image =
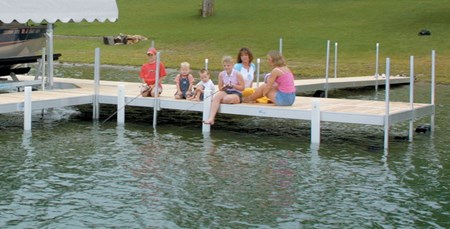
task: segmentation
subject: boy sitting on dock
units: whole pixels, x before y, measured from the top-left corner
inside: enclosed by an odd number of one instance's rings
[[[180,73],[176,76],[174,81],[175,81],[177,89],[177,91],[175,94],[175,98],[178,99],[186,99],[192,96],[192,92],[193,84],[195,80],[191,73],[190,72],[190,64],[187,62],[182,62],[180,65]]]
[[[200,78],[200,82],[196,84],[196,86],[194,88],[194,94],[193,96],[188,98],[190,100],[199,101],[203,101],[204,99],[204,92],[205,90],[209,90],[211,91],[211,95],[213,95],[215,90],[215,86],[213,82],[210,78],[210,74],[208,70],[204,69],[201,69],[199,73]]]
[[[157,62],[156,58],[157,50],[153,47],[148,49],[147,54],[148,58],[148,62],[142,65],[140,73],[140,78],[141,78],[144,85],[141,88],[141,95],[144,97],[148,97],[150,96],[155,97],[155,92],[156,74]],[[158,94],[162,94],[162,82],[161,84],[162,79],[166,76],[166,70],[164,65],[161,61],[159,64],[159,75]]]

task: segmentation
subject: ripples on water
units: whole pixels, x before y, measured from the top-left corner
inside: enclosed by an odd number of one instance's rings
[[[47,112],[42,119],[40,113],[34,113],[32,133],[23,132],[21,114],[2,115],[0,119],[0,139],[1,143],[0,165],[0,228],[7,228],[220,228],[448,228],[450,209],[448,138],[448,100],[441,99],[437,108],[436,131],[434,135],[422,134],[416,135],[413,144],[400,139],[391,139],[389,154],[383,152],[383,132],[377,127],[324,123],[320,147],[309,144],[309,123],[284,120],[239,118],[231,121],[225,115],[213,128],[210,136],[202,135],[200,125],[194,121],[185,125],[178,123],[159,123],[156,131],[152,130],[151,123],[134,120],[127,122],[125,126],[116,126],[113,121],[102,124],[75,118],[80,112],[75,108],[55,109]],[[407,123],[391,128],[392,136],[403,136],[407,131]],[[347,96],[356,98],[373,96],[373,92],[366,96],[363,91],[344,91]],[[393,97],[402,96],[404,88],[398,88]],[[428,118],[415,123],[428,122]]]

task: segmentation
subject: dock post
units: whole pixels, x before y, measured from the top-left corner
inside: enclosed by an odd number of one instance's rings
[[[117,124],[119,125],[123,125],[125,122],[125,87],[123,84],[119,84],[121,85],[118,85],[118,89],[117,106]]]
[[[205,90],[204,95],[203,108],[203,112],[202,119],[203,121],[208,119],[210,115],[211,110],[212,96],[212,91],[210,90]],[[210,132],[211,126],[212,125],[202,123],[202,131],[203,133],[208,132]]]
[[[100,50],[101,49],[97,48],[95,50],[95,54],[94,73],[94,85],[93,112],[93,120],[98,120],[99,118],[99,96],[100,76]]]
[[[153,128],[156,129],[157,119],[157,112],[159,109],[159,89],[160,71],[160,52],[157,52],[156,57],[156,72],[155,89],[154,105],[153,110],[154,111],[153,116]]]
[[[413,116],[409,122],[409,142],[412,142],[413,140],[413,136],[414,130],[413,132],[414,118],[415,120],[414,113],[415,115],[414,110],[414,56],[410,56],[410,106]]]
[[[384,129],[384,149],[388,149],[389,143],[389,131],[390,119],[389,121],[390,113],[390,97],[389,99],[390,91],[390,58],[386,58],[386,74],[385,93],[385,110]]]
[[[257,58],[257,87],[259,87],[259,83],[260,79],[259,81],[260,77],[260,58]]]
[[[432,56],[431,73],[431,103],[434,107],[435,105],[435,50],[432,50]],[[431,132],[434,132],[434,126],[435,116],[434,111],[430,119],[430,124]]]
[[[375,90],[378,91],[378,79],[379,73],[378,69],[379,63],[379,43],[376,43],[376,53],[375,70],[375,80],[376,78]]]
[[[335,55],[334,62],[335,60],[334,67],[334,78],[337,78],[337,63],[338,59],[337,61],[338,55],[338,44],[339,43],[335,42]]]
[[[280,38],[279,43],[279,50],[280,54],[282,54],[283,46],[283,42],[282,38]]]
[[[32,114],[32,102],[31,100],[32,88],[31,86],[27,86],[23,89],[25,89],[24,108],[24,130],[29,131],[27,130],[31,130]]]
[[[330,44],[330,40],[327,41],[326,56],[326,70],[325,75],[326,79],[325,86],[325,98],[328,98],[328,82],[329,66],[329,58]]]
[[[312,103],[311,120],[311,143],[314,144],[320,144],[320,121],[321,117],[320,108],[320,101],[317,99],[313,99]]]

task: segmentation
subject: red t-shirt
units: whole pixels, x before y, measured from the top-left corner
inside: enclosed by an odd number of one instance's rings
[[[140,73],[140,78],[144,79],[147,85],[154,85],[156,80],[156,62],[152,63],[146,63],[142,65]],[[161,82],[164,77],[165,75],[166,77],[166,70],[164,65],[161,61],[160,64],[159,73],[159,85],[162,86]]]

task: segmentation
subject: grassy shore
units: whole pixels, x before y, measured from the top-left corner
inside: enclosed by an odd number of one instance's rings
[[[382,74],[385,70],[385,61],[388,56],[391,60],[391,75],[409,75],[409,57],[414,55],[416,77],[422,81],[429,81],[431,70],[431,50],[436,50],[436,74],[438,83],[450,83],[450,15],[446,9],[447,0],[379,0],[367,1],[345,0],[270,0],[248,1],[238,0],[216,1],[214,17],[202,18],[199,13],[201,0],[117,0],[119,11],[119,18],[118,22],[67,24],[57,23],[55,30],[55,52],[63,54],[61,62],[93,63],[95,48],[100,46],[103,64],[140,66],[146,60],[145,51],[151,45],[150,40],[131,45],[113,46],[103,44],[103,36],[119,35],[119,33],[144,35],[154,41],[161,54],[162,61],[170,68],[177,68],[182,61],[189,61],[195,70],[203,67],[205,58],[209,58],[209,69],[221,70],[221,58],[225,55],[235,56],[241,47],[248,47],[253,51],[256,58],[261,58],[261,72],[269,71],[265,54],[270,50],[279,49],[279,39],[283,39],[283,51],[288,63],[298,78],[312,78],[323,77],[325,73],[326,47],[327,40],[331,40],[330,67],[330,76],[334,74],[334,46],[338,42],[338,59],[337,76],[350,76],[373,75],[375,71],[375,57],[376,43],[380,44],[379,58],[380,62],[379,70]],[[431,30],[431,36],[418,36],[418,32],[423,29]]]

